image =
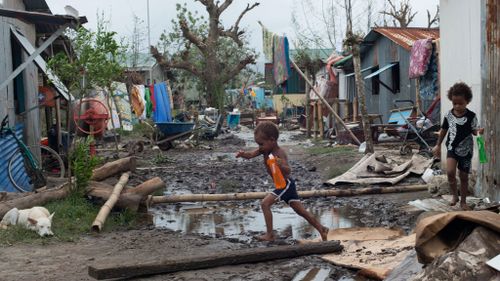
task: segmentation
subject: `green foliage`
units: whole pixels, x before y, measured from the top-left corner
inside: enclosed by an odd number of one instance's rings
[[[81,27],[76,30],[69,31],[66,35],[71,41],[74,53],[70,58],[63,52],[57,54],[48,61],[48,66],[65,84],[71,92],[77,94],[77,98],[85,97],[89,90],[98,87],[105,89],[112,93],[111,85],[113,81],[121,80],[123,71],[120,63],[124,61],[125,47],[115,40],[116,32],[106,30],[106,22],[100,17],[96,32]]]
[[[10,245],[21,242],[26,243],[45,244],[51,241],[76,241],[81,235],[90,233],[90,228],[101,206],[94,205],[84,198],[72,195],[64,199],[48,203],[45,207],[52,213],[55,213],[52,224],[53,237],[41,237],[33,231],[27,230],[19,226],[13,226],[5,230],[0,231],[0,245]],[[112,212],[105,222],[104,227],[102,231],[110,231],[123,228],[132,228],[136,226],[138,222],[138,216],[134,211],[125,210],[117,213]]]
[[[101,162],[101,159],[97,157],[90,154],[90,145],[94,140],[90,137],[78,139],[75,143],[74,149],[70,155],[70,159],[72,164],[71,166],[76,179],[76,187],[72,191],[73,194],[78,197],[82,197],[84,195],[86,187],[87,187],[91,177],[93,169]]]

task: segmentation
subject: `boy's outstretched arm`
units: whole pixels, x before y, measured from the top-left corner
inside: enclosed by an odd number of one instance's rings
[[[245,151],[241,150],[236,153],[236,158],[242,157],[240,158],[250,159],[258,156],[262,153],[258,150],[260,149],[256,149],[252,151]]]

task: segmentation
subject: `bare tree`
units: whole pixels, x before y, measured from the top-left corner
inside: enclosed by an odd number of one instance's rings
[[[172,39],[168,42],[180,47],[172,56],[161,54],[156,47],[151,46],[151,52],[159,64],[165,69],[173,68],[183,70],[198,78],[207,91],[206,99],[209,105],[223,110],[224,104],[224,85],[233,78],[248,65],[255,63],[255,53],[247,48],[244,36],[245,31],[239,28],[240,22],[244,15],[259,5],[259,3],[247,4],[246,8],[242,11],[233,25],[228,28],[222,26],[220,18],[222,13],[232,4],[234,0],[196,0],[204,6],[208,16],[207,20],[203,16],[197,17],[178,3],[178,9],[177,22],[173,21],[174,31],[167,35],[163,33],[162,38]]]
[[[399,7],[396,7],[392,0],[387,0],[389,7],[389,11],[385,10],[381,12],[383,15],[387,15],[392,17],[394,26],[398,26],[403,28],[408,26],[413,20],[417,12],[412,13],[412,8],[408,0],[401,0],[399,3]]]
[[[431,28],[433,24],[439,24],[440,17],[439,16],[439,5],[437,5],[435,14],[434,15],[431,20],[431,15],[429,10],[427,10],[428,26],[428,28]]]

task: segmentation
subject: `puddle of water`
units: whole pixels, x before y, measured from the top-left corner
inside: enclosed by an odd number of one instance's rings
[[[323,281],[327,279],[329,275],[330,271],[330,269],[326,268],[321,268],[313,267],[315,268],[311,268],[304,270],[303,270],[296,274],[292,281]]]
[[[221,207],[211,203],[195,203],[191,204],[153,206],[150,211],[153,215],[153,221],[156,227],[161,228],[166,228],[188,234],[201,234],[216,237],[236,238],[238,239],[247,240],[252,233],[265,231],[265,223],[263,215],[259,208],[237,207],[232,208],[228,206]],[[318,237],[318,233],[306,220],[295,213],[292,208],[285,206],[281,207],[279,205],[273,209],[273,223],[274,229],[280,237],[291,237],[295,239],[308,239],[312,237]],[[351,209],[343,207],[339,208],[308,209],[312,214],[320,220],[322,224],[332,229],[362,226],[361,215]]]

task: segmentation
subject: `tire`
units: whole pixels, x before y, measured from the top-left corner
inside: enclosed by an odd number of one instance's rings
[[[27,164],[19,148],[15,152],[10,158],[8,166],[8,176],[14,187],[21,192],[27,192],[32,191],[34,187],[37,188],[41,187],[40,182],[46,183],[47,177],[60,178],[64,178],[65,174],[65,167],[63,161],[56,151],[46,146],[42,145],[40,146],[41,154],[41,163],[37,163],[41,166],[41,171],[36,171],[28,162]],[[24,165],[26,171],[29,176],[28,178],[22,177],[19,173],[19,165]],[[33,146],[28,148],[33,152]]]

